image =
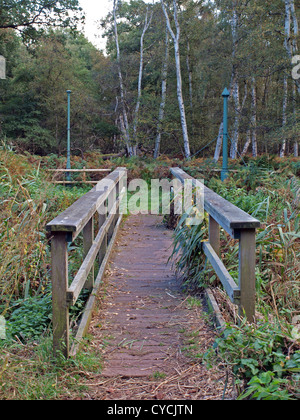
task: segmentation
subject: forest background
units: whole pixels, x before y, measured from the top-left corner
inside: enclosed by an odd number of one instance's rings
[[[117,153],[123,150],[132,155],[138,150],[156,157],[161,153],[176,156],[214,156],[218,159],[222,137],[222,91],[226,85],[230,91],[229,114],[230,158],[236,158],[249,153],[255,156],[263,153],[298,156],[299,128],[299,99],[300,79],[297,72],[299,8],[295,0],[265,2],[261,0],[238,2],[234,0],[199,1],[185,0],[148,3],[141,0],[112,2],[112,11],[99,24],[107,39],[107,51],[100,51],[76,30],[83,16],[77,0],[64,0],[56,9],[43,2],[23,2],[23,8],[13,1],[3,2],[0,18],[0,53],[7,59],[7,79],[0,81],[0,138],[7,144],[12,144],[19,150],[41,155],[64,154],[66,150],[67,88],[72,90],[71,111],[72,153],[80,155],[95,150],[105,153]],[[178,89],[178,55],[181,84]],[[178,102],[181,88],[182,103]],[[186,119],[183,125],[182,108]]]

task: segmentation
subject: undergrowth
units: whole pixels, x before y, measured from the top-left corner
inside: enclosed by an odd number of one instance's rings
[[[257,322],[254,326],[244,323],[241,328],[234,325],[235,319],[229,320],[225,332],[216,342],[216,347],[210,354],[214,361],[232,367],[241,394],[240,398],[269,399],[300,399],[300,236],[299,193],[300,195],[299,166],[295,163],[286,166],[270,159],[260,158],[256,161],[251,161],[247,167],[231,175],[224,183],[214,177],[207,180],[207,186],[224,198],[260,220],[262,225],[257,234],[257,267],[256,276],[257,306]],[[207,238],[207,219],[199,226],[187,226],[184,222],[185,215],[175,231],[173,256],[177,256],[177,266],[183,278],[183,282],[187,288],[202,289],[209,287],[220,287],[218,280],[202,252],[199,241]],[[221,229],[221,256],[230,274],[238,283],[238,244]]]
[[[264,158],[247,162],[248,166],[233,175],[223,184],[216,178],[212,161],[194,160],[187,165],[177,159],[161,158],[157,161],[134,158],[129,159],[121,158],[105,162],[96,154],[91,154],[83,161],[78,158],[73,164],[77,167],[104,167],[113,169],[118,166],[128,166],[129,180],[140,177],[149,183],[152,178],[170,178],[170,166],[181,166],[193,176],[206,179],[207,185],[219,194],[239,207],[261,220],[262,226],[257,235],[257,298],[258,323],[252,327],[246,324],[239,327],[229,322],[224,335],[217,340],[216,347],[205,357],[208,363],[220,362],[234,371],[241,398],[268,399],[299,399],[299,375],[300,363],[299,350],[300,320],[299,297],[300,290],[299,243],[299,203],[300,199],[299,176],[299,162],[285,162],[286,167],[276,159]],[[52,155],[42,158],[29,155],[18,155],[11,150],[3,149],[0,156],[0,258],[0,315],[5,317],[7,325],[7,340],[0,340],[0,399],[56,399],[62,396],[70,396],[84,391],[80,385],[80,377],[90,369],[100,369],[99,363],[83,351],[79,353],[79,359],[68,361],[62,360],[56,366],[51,358],[51,324],[50,237],[45,230],[45,225],[91,188],[53,186],[45,169],[60,167],[65,164],[65,159]],[[177,229],[175,239],[175,249],[179,254],[179,267],[187,287],[202,288],[209,286],[218,286],[218,280],[202,255],[199,243],[207,237],[207,218],[200,227],[187,226],[182,219]],[[222,231],[222,257],[233,278],[237,279],[238,251],[237,244]],[[70,251],[70,279],[75,274],[82,260],[81,244],[79,238]],[[75,326],[85,301],[84,292],[71,312]]]

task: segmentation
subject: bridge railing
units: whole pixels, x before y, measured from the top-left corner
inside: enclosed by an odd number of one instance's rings
[[[248,321],[253,322],[255,318],[256,282],[255,274],[256,260],[256,229],[260,227],[260,222],[200,183],[200,181],[193,178],[179,168],[171,168],[172,174],[184,184],[185,180],[192,179],[195,186],[200,185],[204,194],[204,209],[209,215],[209,241],[201,243],[203,251],[210,262],[228,295],[231,301],[239,306],[239,310],[241,317],[245,313]],[[228,272],[220,258],[220,226],[233,238],[239,241],[239,283],[237,284]]]
[[[108,259],[114,243],[118,228],[121,222],[120,206],[127,176],[127,170],[123,168],[118,168],[98,183],[95,187],[47,225],[47,230],[51,232],[51,270],[52,284],[53,348],[54,356],[61,352],[65,357],[76,354],[80,341],[86,332],[92,315],[96,297],[96,293],[102,281]],[[83,316],[78,329],[72,348],[70,349],[69,307],[74,305],[83,289],[88,289],[91,293]],[[82,231],[83,237],[83,246],[84,260],[79,270],[70,285],[68,273],[68,245],[75,241]],[[95,263],[98,257],[100,268],[96,277],[94,271]],[[97,215],[99,229],[95,238],[95,219]]]

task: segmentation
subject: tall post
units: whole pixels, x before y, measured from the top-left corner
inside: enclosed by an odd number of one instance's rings
[[[59,352],[67,358],[69,354],[69,308],[66,301],[66,296],[68,285],[68,257],[66,233],[62,232],[54,232],[51,242],[51,253],[52,299],[52,303],[53,313],[52,317],[53,329],[53,352],[56,357]]]
[[[227,178],[229,173],[228,172],[228,99],[230,95],[230,94],[227,88],[225,88],[222,94],[222,96],[224,99],[223,123],[223,166],[221,174],[221,180],[223,181]]]
[[[243,229],[241,233],[239,245],[239,286],[241,291],[240,306],[240,316],[246,315],[247,319],[250,323],[254,322],[255,318],[256,283],[255,271],[256,261],[256,229]]]
[[[67,165],[66,169],[71,169],[71,138],[70,116],[70,102],[71,90],[67,90],[68,100],[68,113],[67,132]],[[68,172],[67,171],[66,176],[67,181],[71,181],[70,173]]]

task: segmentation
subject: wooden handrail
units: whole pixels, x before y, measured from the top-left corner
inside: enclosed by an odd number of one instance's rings
[[[84,167],[83,169],[66,169],[62,168],[56,169],[47,169],[47,172],[55,174],[52,180],[53,184],[65,184],[63,185],[69,184],[67,185],[76,184],[96,184],[100,181],[87,181],[86,178],[86,174],[89,173],[103,173],[112,172],[112,170],[110,169],[105,168],[101,169],[88,169]],[[78,173],[82,174],[82,179],[81,181],[75,180],[77,181],[71,181],[66,179],[62,181],[57,181],[55,180],[55,176],[59,174],[67,174],[70,173]]]
[[[118,168],[102,180],[98,182],[96,186],[78,200],[66,210],[47,225],[47,230],[53,232],[68,232],[72,237],[72,242],[82,230],[86,224],[97,210],[103,204],[119,182],[126,175],[126,168]]]
[[[202,245],[203,252],[211,263],[217,275],[222,283],[232,302],[239,305],[240,315],[242,316],[244,312],[249,322],[253,322],[255,318],[255,304],[256,294],[255,289],[256,241],[256,229],[260,227],[260,222],[220,196],[189,175],[179,168],[171,168],[172,174],[184,184],[185,180],[192,180],[194,186],[200,186],[204,194],[204,209],[209,215],[209,242],[204,242]],[[220,226],[233,238],[239,240],[239,285],[236,284],[226,269],[220,258]]]
[[[119,209],[122,198],[127,171],[125,168],[117,168],[114,172],[98,183],[93,189],[78,200],[71,206],[47,225],[47,230],[51,232],[51,262],[53,322],[53,347],[54,355],[61,353],[66,357],[70,356],[69,327],[69,306],[75,304],[83,288],[89,289],[91,293],[87,306],[89,315],[84,315],[70,354],[75,355],[79,342],[87,328],[95,301],[96,293],[104,274],[109,255],[112,249],[118,227],[122,219]],[[82,231],[83,235],[84,260],[70,287],[68,277],[68,243],[73,242]],[[99,211],[99,231],[94,239],[94,217]],[[95,282],[94,267],[97,256],[99,256],[100,269]],[[111,209],[104,205],[111,202]]]

